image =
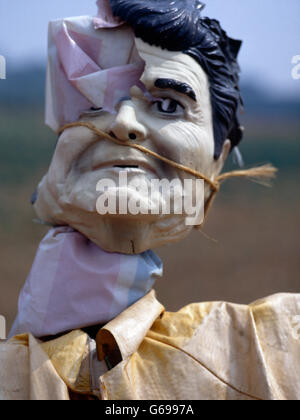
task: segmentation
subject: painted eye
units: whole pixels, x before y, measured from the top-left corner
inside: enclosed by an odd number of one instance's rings
[[[155,102],[155,106],[157,111],[165,114],[175,114],[177,115],[181,113],[184,109],[184,107],[177,101],[170,98],[167,98],[160,101]]]
[[[103,110],[103,108],[99,107],[101,108],[91,107],[89,110],[85,111],[81,114],[81,117],[95,117],[101,114]]]

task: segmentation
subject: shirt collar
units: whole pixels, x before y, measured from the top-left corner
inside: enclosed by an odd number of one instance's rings
[[[96,337],[97,353],[99,361],[106,361],[109,370],[122,361],[126,359],[136,352],[155,321],[162,313],[166,309],[158,302],[154,289],[141,299],[131,306],[100,330]]]
[[[99,388],[99,377],[136,352],[150,329],[157,318],[164,312],[165,308],[157,301],[155,291],[153,290],[146,295],[122,313],[100,330],[95,341],[89,338],[87,334],[80,330],[75,330],[56,339],[42,343],[41,346],[48,356],[60,376],[71,390],[78,393],[85,394],[93,393],[101,398]]]

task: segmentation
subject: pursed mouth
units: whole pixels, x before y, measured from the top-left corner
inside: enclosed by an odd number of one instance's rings
[[[135,161],[131,162],[121,161],[115,161],[111,162],[106,162],[102,164],[98,164],[93,167],[93,171],[97,170],[106,169],[112,169],[128,171],[127,170],[139,171],[150,172],[154,174],[157,178],[161,178],[159,174],[159,170],[155,168],[147,162],[143,162]]]
[[[114,165],[115,168],[124,169],[139,169],[139,166],[137,165]]]

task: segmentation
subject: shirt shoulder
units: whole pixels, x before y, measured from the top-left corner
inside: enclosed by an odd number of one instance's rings
[[[256,399],[300,399],[300,385],[297,378],[300,370],[300,294],[278,294],[255,302],[249,305],[241,305],[224,302],[207,302],[188,305],[176,313],[165,312],[154,324],[147,337],[153,343],[160,343],[179,352],[185,360],[192,359],[198,368],[194,366],[195,372],[201,368],[206,370],[210,377],[231,388]]]
[[[13,337],[9,340],[0,343],[0,400],[68,400],[69,396],[67,386],[58,374],[45,351],[42,348],[39,341],[29,334],[26,334]]]

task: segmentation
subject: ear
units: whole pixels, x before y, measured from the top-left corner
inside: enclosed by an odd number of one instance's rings
[[[231,141],[227,139],[224,143],[223,148],[221,154],[218,159],[219,160],[215,160],[213,166],[213,171],[212,178],[215,179],[221,172],[225,164],[231,150]]]

